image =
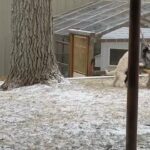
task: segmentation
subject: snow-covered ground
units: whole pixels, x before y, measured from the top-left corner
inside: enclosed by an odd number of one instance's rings
[[[41,85],[36,85],[28,87],[24,87],[4,92],[0,91],[0,150],[123,150],[125,147],[126,113],[126,96],[127,94],[126,89],[112,88],[111,86],[107,86],[99,79],[92,79],[88,80],[70,80],[70,83],[67,82],[62,84],[52,84],[51,86]],[[149,110],[150,102],[150,90],[144,88],[139,90],[139,113],[138,136],[138,150],[150,150],[150,108]]]

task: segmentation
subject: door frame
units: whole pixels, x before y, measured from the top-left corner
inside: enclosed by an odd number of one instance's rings
[[[87,37],[88,42],[88,46],[87,55],[88,59],[86,60],[88,60],[87,65],[87,71],[86,76],[90,76],[91,74],[90,68],[91,64],[91,60],[93,59],[94,55],[94,48],[95,34],[94,32],[82,31],[83,30],[70,29],[69,31],[70,35],[69,33],[70,40],[69,49],[69,77],[73,77],[74,67],[74,37],[78,35],[79,36]]]

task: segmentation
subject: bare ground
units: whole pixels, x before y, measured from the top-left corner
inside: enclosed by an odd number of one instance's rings
[[[0,150],[124,150],[125,148],[126,111],[126,97],[127,93],[125,88],[121,89],[111,87],[112,79],[109,78],[104,80],[102,79],[96,78],[94,79],[85,79],[71,80],[62,84],[52,84],[51,86],[41,85],[37,85],[15,89],[11,91],[4,92],[0,91]],[[138,135],[138,150],[150,150],[150,108],[149,110],[150,102],[150,90],[142,87],[139,91],[139,112]]]

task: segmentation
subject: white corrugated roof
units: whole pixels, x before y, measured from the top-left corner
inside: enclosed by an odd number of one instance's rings
[[[108,40],[111,39],[128,39],[129,37],[129,28],[127,27],[123,27],[121,28],[120,28],[104,35],[103,35],[101,39],[107,40],[108,38]],[[143,34],[145,39],[150,39],[150,28],[141,28],[141,30]]]

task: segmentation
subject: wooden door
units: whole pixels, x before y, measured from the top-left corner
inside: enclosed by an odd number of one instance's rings
[[[69,54],[70,52],[69,71],[69,76],[72,77],[75,75],[80,76],[90,76],[91,74],[91,60],[92,60],[94,56],[93,57],[94,47],[94,40],[95,34],[93,33],[84,31],[76,30],[72,29],[74,30],[70,30],[70,49]]]
[[[73,62],[73,69],[74,67],[73,74],[74,72],[77,76],[77,74],[82,76],[83,75],[87,75],[88,73],[88,62],[89,46],[89,38],[85,36],[75,35],[74,38],[73,57],[74,55]]]

